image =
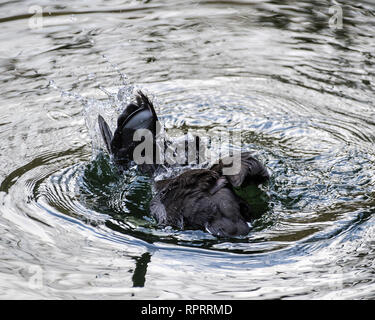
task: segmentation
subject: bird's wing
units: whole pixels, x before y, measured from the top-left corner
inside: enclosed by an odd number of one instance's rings
[[[108,125],[103,118],[99,115],[98,120],[101,134],[106,145],[108,152],[113,155],[115,161],[121,165],[126,165],[129,161],[133,160],[133,152],[139,141],[134,141],[134,133],[139,129],[147,129],[151,131],[153,140],[154,140],[156,133],[156,128],[157,116],[152,103],[147,97],[147,96],[140,91],[139,90],[136,98],[137,104],[132,103],[127,106],[117,120],[117,127],[113,135],[110,130]]]
[[[244,186],[250,184],[259,184],[268,181],[270,177],[268,172],[265,166],[258,160],[251,156],[250,152],[241,153],[239,158],[227,157],[220,160],[219,163],[212,166],[211,169],[225,176],[229,182],[233,187],[239,187]],[[226,169],[227,169],[229,173],[226,173]]]

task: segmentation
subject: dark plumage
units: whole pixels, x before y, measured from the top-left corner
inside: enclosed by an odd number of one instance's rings
[[[223,170],[226,166],[227,161],[222,160],[208,169],[191,169],[181,174],[176,177],[154,182],[154,187],[156,194],[152,200],[150,206],[151,215],[158,221],[159,225],[185,229],[199,229],[206,230],[217,236],[239,236],[248,234],[249,230],[248,222],[252,217],[251,209],[245,201],[236,195],[233,188],[241,187],[251,184],[259,184],[265,182],[269,179],[269,175],[265,167],[247,152],[243,152],[241,156],[240,169],[238,174],[232,175],[225,175]],[[113,135],[103,118],[99,116],[99,127],[108,151],[112,156],[115,162],[119,167],[124,168],[132,159],[134,149],[139,142],[134,142],[132,138],[135,131],[140,128],[149,129],[155,138],[157,117],[151,101],[140,91],[136,97],[137,103],[128,105],[118,119],[117,128]],[[153,173],[156,169],[157,165],[141,165],[141,171]]]
[[[98,116],[98,121],[100,130],[107,149],[113,158],[114,161],[121,169],[125,169],[133,159],[133,153],[135,148],[139,143],[139,141],[134,141],[133,138],[137,129],[146,129],[150,130],[154,138],[153,144],[155,149],[156,124],[158,119],[152,103],[150,101],[140,90],[136,98],[137,104],[130,103],[118,118],[117,123],[117,127],[113,135],[108,125],[101,115]],[[157,166],[144,164],[140,166],[141,172],[153,172]],[[156,163],[156,161],[151,162]]]

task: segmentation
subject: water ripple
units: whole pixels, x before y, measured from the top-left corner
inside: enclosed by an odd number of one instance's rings
[[[14,1],[2,3],[0,71],[1,106],[0,127],[0,238],[0,295],[12,298],[119,298],[123,299],[312,298],[373,299],[374,252],[373,248],[375,195],[374,110],[374,4],[368,0],[357,3],[339,1],[344,14],[342,29],[332,26],[332,6],[325,1],[228,1],[224,4],[217,1],[134,1],[130,3],[97,0],[78,5],[70,1],[57,5],[43,0],[38,2],[43,11],[41,30],[29,26],[34,14]],[[154,102],[158,113],[167,128],[218,130],[225,127],[242,134],[242,149],[250,151],[265,163],[272,175],[271,181],[258,192],[246,190],[258,215],[248,236],[236,239],[220,239],[202,231],[160,229],[149,215],[148,207],[152,194],[150,178],[132,172],[120,176],[105,154],[96,123],[98,113],[103,114],[113,129],[116,117],[138,87],[147,92]]]

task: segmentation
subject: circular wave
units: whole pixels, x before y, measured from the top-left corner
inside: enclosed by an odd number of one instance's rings
[[[222,78],[212,83],[192,83],[198,90],[191,94],[191,81],[185,89],[183,82],[172,88],[167,85],[158,97],[157,106],[160,117],[167,127],[202,128],[225,126],[241,131],[243,142],[242,149],[254,152],[265,164],[272,173],[271,182],[260,190],[245,190],[244,195],[256,210],[259,217],[254,222],[251,231],[247,237],[232,240],[216,238],[206,232],[184,230],[160,229],[148,213],[148,206],[152,197],[151,182],[149,178],[130,171],[121,176],[102,152],[88,163],[78,163],[56,172],[39,182],[33,196],[40,202],[48,205],[58,211],[96,227],[102,225],[118,233],[150,243],[162,243],[244,254],[273,252],[282,249],[292,251],[302,247],[306,253],[306,245],[319,246],[319,241],[333,238],[354,225],[366,220],[368,216],[365,212],[372,202],[371,194],[374,184],[374,154],[356,143],[358,139],[366,142],[366,132],[350,125],[350,121],[344,116],[334,119],[322,114],[311,117],[310,113],[314,105],[307,105],[295,98],[291,99],[266,92],[260,92],[256,87],[240,88],[228,81],[224,92]],[[213,119],[211,108],[218,109]],[[148,90],[161,90],[151,86]]]

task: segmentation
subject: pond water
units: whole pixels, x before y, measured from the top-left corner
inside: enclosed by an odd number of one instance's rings
[[[372,1],[200,1],[63,1],[39,1],[38,6],[32,1],[8,1],[0,4],[0,91],[0,297],[34,299],[231,299],[368,299],[375,298],[375,150],[375,96],[374,89],[375,59],[375,6]],[[268,168],[272,180],[257,194],[266,200],[257,203],[261,215],[253,222],[249,236],[233,239],[217,238],[204,231],[161,229],[149,215],[148,207],[152,194],[150,179],[133,171],[120,176],[110,163],[92,121],[100,111],[114,126],[116,116],[129,99],[133,88],[142,89],[150,95],[166,128],[221,128],[242,129],[242,149],[253,152]]]

